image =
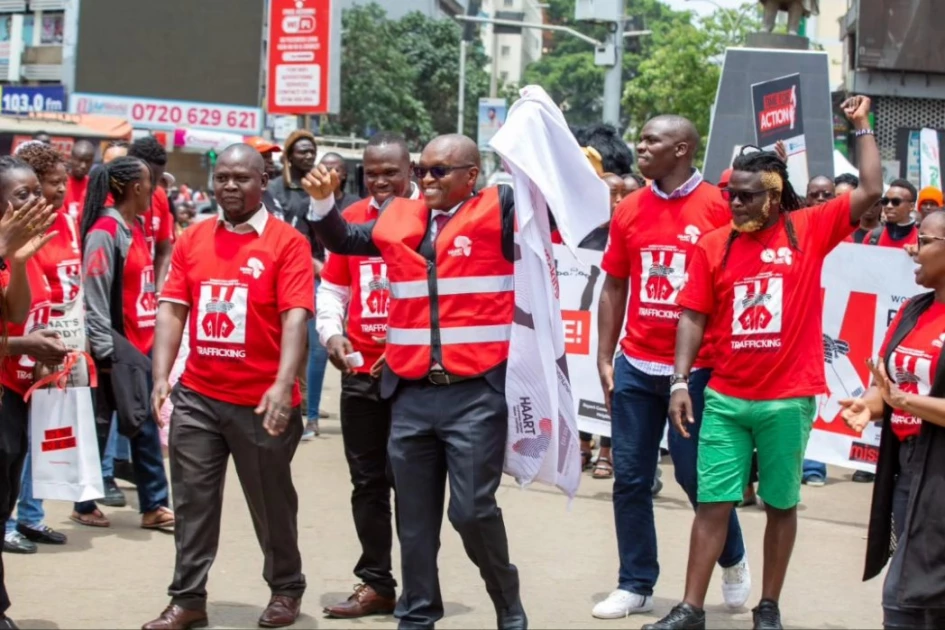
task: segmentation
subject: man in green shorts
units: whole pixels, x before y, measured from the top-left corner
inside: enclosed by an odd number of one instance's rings
[[[869,98],[855,97],[842,104],[856,131],[861,186],[848,194],[807,209],[789,183],[786,165],[776,154],[754,150],[736,158],[726,191],[733,217],[733,224],[706,234],[694,247],[686,284],[677,301],[683,309],[677,332],[674,376],[671,387],[670,416],[676,429],[686,438],[693,416],[687,379],[708,325],[716,333],[715,368],[707,387],[698,451],[698,507],[692,529],[685,598],[658,622],[644,628],[663,629],[705,629],[704,601],[714,566],[724,544],[729,516],[747,485],[753,450],[758,454],[759,494],[766,504],[765,564],[761,600],[754,610],[754,629],[782,628],[778,604],[796,536],[803,459],[816,410],[815,396],[826,392],[821,313],[821,271],[826,255],[857,228],[860,217],[880,198],[883,183],[879,151],[869,125]]]

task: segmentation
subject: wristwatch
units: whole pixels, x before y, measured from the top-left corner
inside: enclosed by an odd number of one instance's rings
[[[674,373],[671,378],[670,384],[673,385],[679,383],[689,383],[689,375],[680,373]]]

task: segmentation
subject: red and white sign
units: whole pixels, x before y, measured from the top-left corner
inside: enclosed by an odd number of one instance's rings
[[[268,94],[267,109],[269,114],[325,114],[329,112],[331,9],[331,0],[271,0],[269,22]]]
[[[244,135],[257,135],[262,128],[263,114],[260,108],[243,106],[108,95],[73,93],[70,98],[70,112],[78,114],[94,114],[124,118],[135,128],[173,130],[184,127],[226,132]]]

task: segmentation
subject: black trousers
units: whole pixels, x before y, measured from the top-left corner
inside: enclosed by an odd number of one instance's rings
[[[263,576],[274,595],[301,597],[306,587],[298,544],[297,516],[298,500],[291,477],[291,463],[302,434],[301,412],[298,407],[292,409],[288,428],[281,436],[273,437],[264,430],[261,417],[254,413],[253,407],[245,407],[214,400],[178,385],[171,394],[174,408],[169,439],[170,462],[175,518],[176,558],[174,576],[169,591],[173,603],[184,608],[202,610],[206,604],[206,582],[218,548],[225,476],[231,454],[247,502],[257,538],[264,555]]]
[[[392,422],[389,452],[397,493],[398,531],[401,546],[403,590],[395,612],[402,628],[432,628],[444,611],[438,576],[437,560],[444,506],[446,479],[450,482],[449,520],[461,536],[467,555],[478,568],[498,613],[520,609],[518,571],[510,562],[505,526],[495,498],[502,474],[507,430],[508,412],[505,396],[481,378],[446,386],[439,386],[421,381],[402,381],[392,401]]]
[[[383,597],[394,597],[397,584],[392,574],[391,552],[393,539],[391,519],[391,494],[392,484],[387,449],[391,420],[391,402],[381,399],[379,380],[367,374],[351,374],[343,376],[340,409],[343,442],[353,488],[351,498],[354,523],[362,549],[362,553],[354,569],[354,574]]]
[[[23,465],[28,450],[28,407],[21,396],[8,388],[4,388],[0,410],[0,523],[6,524],[14,509],[19,495]],[[4,614],[11,604],[6,588],[2,554],[2,548],[0,548],[0,615]]]

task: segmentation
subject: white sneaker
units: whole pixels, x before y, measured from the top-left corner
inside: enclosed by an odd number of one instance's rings
[[[731,609],[739,609],[744,606],[750,596],[751,586],[751,576],[747,558],[743,558],[738,564],[723,570],[722,581],[722,591],[725,604]]]
[[[624,618],[632,614],[650,612],[653,608],[653,600],[651,596],[645,596],[620,589],[616,589],[604,600],[595,605],[592,611],[593,617],[601,619],[615,619]]]

